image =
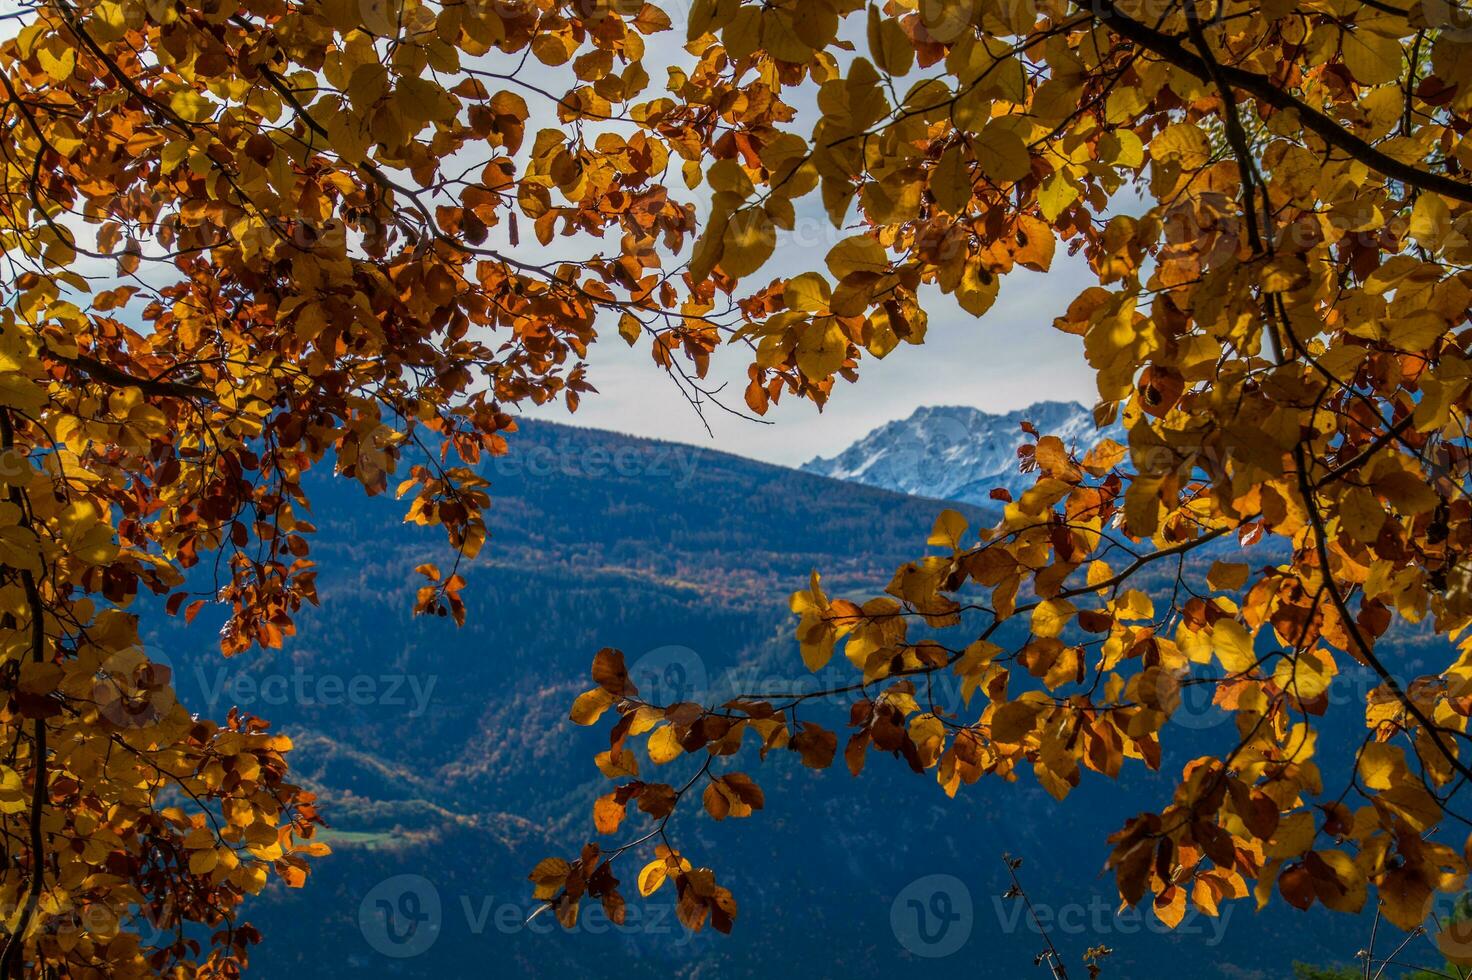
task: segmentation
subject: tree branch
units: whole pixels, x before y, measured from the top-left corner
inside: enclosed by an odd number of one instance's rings
[[[1394,159],[1343,128],[1330,117],[1306,104],[1267,76],[1223,64],[1219,69],[1222,81],[1253,96],[1262,103],[1295,114],[1303,128],[1316,134],[1331,146],[1341,150],[1385,176],[1409,185],[1472,204],[1472,184],[1422,170]],[[1209,83],[1213,78],[1211,67],[1203,58],[1185,48],[1177,37],[1161,32],[1122,13],[1112,0],[1097,0],[1096,16],[1108,29],[1156,54],[1169,63]]]
[[[17,980],[25,974],[25,936],[34,920],[44,888],[45,858],[42,818],[48,794],[46,724],[43,716],[34,720],[32,789],[29,810],[31,868],[26,898],[15,927],[0,954],[0,975]],[[30,652],[33,663],[44,663],[46,650],[44,607],[33,572],[22,567],[19,571],[30,617]],[[8,453],[14,448],[14,432],[9,410],[0,410],[0,449]],[[10,502],[20,510],[22,527],[31,527],[24,492],[20,485],[12,483],[9,493]]]
[[[1388,670],[1364,638],[1332,573],[1325,526],[1319,508],[1315,489],[1310,479],[1305,445],[1300,441],[1294,448],[1299,488],[1309,520],[1323,580],[1346,633],[1352,641],[1358,659],[1372,668],[1400,703],[1422,728],[1449,765],[1464,777],[1472,779],[1472,771],[1441,738],[1442,728],[1434,723]]]
[[[161,397],[198,398],[212,401],[216,400],[215,393],[206,388],[185,383],[158,379],[141,378],[94,358],[80,354],[68,357],[49,349],[45,352],[52,358],[86,374],[98,381],[117,387],[138,387],[147,394]]]

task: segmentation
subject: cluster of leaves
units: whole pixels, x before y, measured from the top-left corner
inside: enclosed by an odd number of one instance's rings
[[[602,854],[597,844],[588,843],[573,863],[557,858],[548,858],[539,863],[528,877],[535,883],[534,897],[547,903],[539,912],[551,908],[564,928],[575,926],[583,896],[597,898],[610,921],[621,926],[626,918],[624,898],[618,890],[619,881],[612,874],[612,862],[623,850]],[[641,869],[636,881],[641,897],[651,896],[669,881],[676,890],[676,917],[690,931],[700,931],[708,920],[719,932],[730,933],[737,913],[736,903],[730,890],[716,884],[713,872],[707,868],[696,868],[686,859],[663,844],[655,845],[655,858]]]
[[[939,551],[899,568],[884,597],[858,602],[826,597],[817,578],[792,600],[803,661],[816,671],[841,647],[855,680],[819,693],[737,698],[723,705],[654,705],[607,683],[611,654],[594,663],[600,686],[578,701],[576,722],[615,707],[611,778],[694,753],[712,787],[748,735],[821,769],[838,757],[837,736],[795,710],[816,699],[853,698],[844,761],[857,774],[871,750],[896,754],[951,792],[988,774],[1012,781],[1025,769],[1060,800],[1089,772],[1119,778],[1131,763],[1160,768],[1164,730],[1188,684],[1209,685],[1223,744],[1182,768],[1172,799],[1113,834],[1108,855],[1124,903],[1148,902],[1166,923],[1236,898],[1355,912],[1372,896],[1392,924],[1416,929],[1437,894],[1463,886],[1472,850],[1453,838],[1458,794],[1472,775],[1467,749],[1472,701],[1472,504],[1466,423],[1472,382],[1470,152],[1472,35],[1452,4],[1295,0],[1139,3],[892,2],[867,5],[867,58],[839,25],[857,4],[696,4],[691,41],[776,84],[816,83],[819,115],[807,140],[785,132],[738,159],[711,165],[714,218],[695,245],[692,274],[745,275],[767,254],[796,197],[816,189],[836,226],[857,206],[863,225],[827,253],[827,270],[776,281],[743,306],[757,351],[747,402],[758,411],[794,372],[801,392],[822,402],[836,376],[854,377],[860,359],[924,337],[920,290],[933,285],[979,315],[1016,267],[1047,269],[1058,240],[1085,259],[1094,279],[1053,326],[1078,337],[1098,380],[1098,422],[1122,421],[1129,443],[1074,447],[1041,433],[1022,455],[1038,480],[988,529],[942,514],[928,543]],[[1318,745],[1334,679],[1354,661],[1381,681],[1360,706],[1365,736],[1347,745]],[[1407,677],[1379,643],[1396,621],[1427,623],[1444,639],[1443,662]],[[1203,582],[1186,556],[1217,541],[1246,550],[1246,562],[1214,561]],[[963,701],[937,703],[929,688],[944,671],[961,677]],[[1143,572],[1163,561],[1177,570],[1164,594],[1139,587]],[[1349,781],[1328,787],[1317,760],[1330,750]],[[908,638],[915,622],[959,642]]]
[[[484,547],[489,493],[473,469],[485,453],[504,453],[516,402],[578,401],[590,389],[583,360],[602,314],[632,343],[644,336],[677,384],[697,386],[721,332],[717,285],[661,268],[695,230],[693,205],[674,201],[660,178],[676,158],[697,178],[701,155],[784,113],[756,84],[750,104],[719,56],[676,84],[673,98],[645,99],[644,38],[671,26],[654,6],[537,2],[501,4],[334,0],[45,0],[6,13],[0,51],[0,298],[0,832],[7,842],[0,874],[0,976],[237,976],[257,935],[239,919],[241,901],[276,876],[302,885],[318,818],[312,796],[286,780],[287,738],[236,712],[220,722],[192,718],[175,700],[166,667],[147,658],[127,606],[149,592],[190,620],[211,601],[231,612],[219,642],[225,656],[284,644],[304,603],[317,603],[305,473],[323,463],[375,495],[395,487],[410,522],[445,530],[456,568],[423,567],[416,611],[463,618],[461,565]],[[583,256],[556,263],[515,258],[523,227],[544,247],[559,237],[584,241]],[[519,70],[529,60],[569,68],[570,91],[546,95]],[[545,105],[537,129],[527,97]]]
[[[1160,763],[1160,733],[1189,665],[1213,669],[1217,706],[1236,720],[1234,743],[1187,766],[1172,802],[1123,828],[1110,854],[1125,900],[1151,900],[1166,919],[1248,893],[1352,909],[1374,888],[1392,922],[1411,925],[1432,893],[1460,881],[1467,858],[1436,834],[1466,778],[1472,513],[1467,484],[1468,335],[1472,36],[1449,1],[1037,0],[697,0],[687,13],[688,57],[651,93],[645,40],[674,26],[653,4],[538,1],[497,5],[396,0],[48,0],[17,10],[1,47],[0,290],[0,611],[5,624],[0,705],[7,930],[0,971],[237,973],[253,935],[234,915],[264,866],[299,884],[316,817],[310,797],[283,779],[284,742],[239,715],[217,725],[182,714],[158,665],[144,663],[125,606],[146,589],[188,617],[210,600],[228,605],[223,653],[281,644],[315,591],[304,472],[324,462],[376,494],[397,474],[409,521],[445,530],[457,567],[425,569],[418,611],[460,616],[458,564],[483,548],[490,493],[471,467],[505,448],[517,402],[577,401],[591,389],[583,357],[605,325],[650,356],[696,402],[716,348],[735,343],[750,356],[745,405],[761,413],[786,393],[824,404],[863,361],[923,341],[937,291],[979,317],[1016,269],[1048,270],[1061,242],[1095,277],[1054,326],[1078,337],[1098,380],[1098,420],[1123,419],[1129,443],[1077,451],[1041,437],[1028,456],[1040,479],[982,533],[943,517],[930,556],[901,569],[885,598],[853,604],[812,587],[796,600],[804,658],[819,664],[841,644],[860,692],[846,762],[895,751],[948,787],[1028,766],[1058,796],[1089,772]],[[763,801],[751,780],[712,768],[752,734],[821,768],[838,757],[837,737],[778,698],[741,698],[724,707],[642,704],[608,656],[580,717],[614,706],[621,718],[603,766],[620,780],[633,773],[632,737],[707,761],[683,788],[626,784],[598,806],[607,828],[634,802],[661,827],[695,786],[713,816],[745,816]],[[1321,784],[1315,722],[1346,656],[1379,673],[1350,787],[1336,797]],[[1233,566],[1155,597],[1127,583],[1144,568],[1226,538],[1288,558]],[[749,287],[813,193],[840,234],[824,265]],[[1462,644],[1444,670],[1402,679],[1376,646],[1395,620],[1425,621]],[[145,950],[127,927],[74,944],[43,927],[82,904],[156,916],[177,939]],[[731,923],[731,896],[670,848],[664,859],[692,922]],[[544,867],[548,897],[615,894],[606,856],[585,852],[561,879]],[[906,621],[945,631],[969,608],[989,622],[963,644],[907,639]],[[934,710],[923,684],[957,670],[979,708]],[[523,230],[575,257],[546,263],[518,257]],[[707,219],[665,177],[678,164],[688,191],[709,190]],[[560,95],[529,79],[531,61],[568,77]],[[213,561],[222,581],[198,594],[184,583]],[[1001,623],[1024,623],[1027,642],[1003,650]],[[795,104],[818,110],[804,135]]]

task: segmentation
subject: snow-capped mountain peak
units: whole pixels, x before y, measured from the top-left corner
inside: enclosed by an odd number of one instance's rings
[[[882,425],[832,458],[816,458],[802,466],[802,471],[921,496],[983,504],[990,503],[990,490],[1001,485],[1015,493],[1035,482],[1035,474],[1020,474],[1016,448],[1031,439],[1020,427],[1025,420],[1032,423],[1040,434],[1058,436],[1066,445],[1086,449],[1105,436],[1124,441],[1118,430],[1096,430],[1091,411],[1081,404],[1045,400],[1018,411],[999,415],[964,406],[935,406],[918,408],[910,417]]]

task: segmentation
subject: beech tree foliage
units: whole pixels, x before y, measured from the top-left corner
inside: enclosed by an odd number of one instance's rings
[[[1468,498],[1469,163],[1472,32],[1462,10],[1442,2],[893,2],[694,5],[690,49],[775,93],[814,84],[819,114],[806,135],[772,112],[770,130],[707,167],[712,212],[694,248],[687,278],[745,292],[738,338],[756,344],[747,403],[758,412],[785,390],[823,403],[836,380],[926,334],[925,296],[939,292],[983,316],[1008,273],[1049,267],[1060,244],[1085,259],[1093,279],[1052,326],[1077,337],[1098,381],[1097,421],[1122,423],[1129,438],[1076,448],[1038,431],[1020,454],[1038,480],[1016,499],[998,491],[999,523],[975,529],[954,511],[940,515],[925,555],[897,570],[883,597],[830,598],[817,576],[791,599],[803,663],[817,672],[841,651],[853,683],[704,704],[649,704],[630,681],[618,651],[601,651],[572,720],[589,725],[611,708],[617,717],[598,767],[618,785],[593,808],[599,834],[615,833],[634,807],[648,817],[630,841],[544,862],[532,873],[537,893],[569,920],[586,896],[616,913],[622,900],[609,861],[635,844],[658,844],[636,885],[647,896],[672,879],[686,926],[731,929],[737,898],[680,850],[672,815],[687,805],[718,819],[749,816],[765,804],[741,746],[791,750],[813,769],[844,763],[856,776],[874,752],[897,756],[951,793],[982,778],[1034,779],[1060,800],[1082,781],[1159,767],[1185,685],[1206,685],[1223,720],[1216,748],[1181,767],[1175,790],[1099,844],[1125,904],[1149,903],[1166,924],[1237,899],[1355,912],[1373,901],[1401,929],[1427,924],[1435,894],[1463,888],[1472,847],[1456,797],[1472,773],[1467,718],[1472,712],[1472,504]],[[826,254],[827,271],[768,281],[757,272],[800,197],[816,192],[834,224],[853,231]],[[1439,661],[1410,675],[1381,641],[1399,623],[1422,624],[1440,638]],[[1335,677],[1357,663],[1379,682],[1358,705],[1330,704]],[[1356,712],[1362,738],[1320,744],[1327,710]],[[658,768],[690,754],[700,762],[690,779],[658,783]],[[817,720],[823,699],[847,706],[843,737]],[[938,676],[960,678],[960,702],[934,697]],[[1466,963],[1467,943],[1450,940],[1447,954]]]
[[[1461,882],[1468,856],[1446,839],[1469,762],[1472,505],[1467,493],[1468,334],[1472,34],[1455,4],[1436,0],[1214,2],[1013,0],[699,0],[686,10],[623,0],[51,0],[15,6],[0,19],[0,244],[0,819],[0,976],[235,976],[255,939],[240,906],[272,877],[303,884],[319,815],[285,767],[291,742],[255,717],[192,718],[138,645],[133,600],[147,592],[187,619],[209,602],[224,605],[223,656],[283,644],[303,603],[316,603],[306,473],[316,465],[406,501],[406,520],[443,529],[451,568],[423,565],[417,611],[464,617],[462,563],[482,550],[493,493],[474,466],[514,442],[514,407],[591,393],[585,356],[600,332],[649,351],[653,363],[699,402],[715,355],[747,364],[746,408],[762,414],[782,396],[826,405],[866,364],[925,341],[928,304],[984,315],[1010,272],[1049,269],[1061,244],[1095,277],[1051,327],[1076,335],[1098,379],[1098,420],[1124,420],[1129,443],[1070,448],[1041,432],[1026,457],[1039,479],[988,529],[943,514],[929,545],[879,599],[830,599],[817,578],[793,600],[803,661],[817,669],[839,650],[855,671],[845,763],[857,772],[870,752],[897,752],[951,792],[986,775],[1036,778],[1053,793],[1155,764],[1188,668],[1209,668],[1227,725],[1220,751],[1186,766],[1175,795],[1101,843],[1126,902],[1150,901],[1166,920],[1245,896],[1353,911],[1374,895],[1396,925],[1415,926],[1432,894]],[[685,924],[731,928],[737,900],[671,838],[670,816],[697,796],[716,819],[753,814],[764,794],[731,760],[744,745],[791,749],[816,768],[838,759],[838,737],[780,698],[715,705],[644,703],[612,650],[599,655],[573,720],[618,716],[601,768],[619,784],[594,809],[599,832],[618,832],[632,805],[652,821],[623,842],[538,864],[534,888],[568,922],[586,897],[622,914],[614,859],[652,844],[637,890],[672,886]],[[1352,660],[1379,674],[1356,745],[1316,745],[1328,684]],[[1271,556],[1220,565],[1160,596],[1134,585],[1135,576],[1219,539]],[[826,215],[836,231],[822,269],[786,275],[767,264],[801,208]],[[1398,620],[1432,624],[1450,651],[1436,672],[1404,678],[1377,644]],[[965,712],[930,710],[926,681],[958,673],[971,700]],[[909,624],[956,628],[963,608],[988,624],[951,642],[910,639]],[[1324,786],[1314,752],[1339,752],[1357,774],[1348,789]],[[692,774],[665,785],[637,773],[685,755]],[[1011,649],[992,642],[1016,621],[1028,638]],[[138,915],[165,938],[144,945]]]

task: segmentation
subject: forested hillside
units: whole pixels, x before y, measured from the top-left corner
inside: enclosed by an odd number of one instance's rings
[[[941,504],[681,446],[537,422],[512,438],[513,455],[488,464],[494,535],[480,560],[465,568],[468,624],[410,615],[419,562],[443,557],[437,535],[403,523],[400,503],[341,491],[316,496],[320,590],[332,615],[308,614],[282,652],[220,660],[207,607],[192,625],[152,616],[155,653],[168,658],[187,706],[222,715],[234,704],[270,719],[294,737],[293,765],[322,796],[334,849],[302,892],[275,888],[250,916],[273,940],[258,948],[253,975],[276,978],[301,969],[326,977],[477,975],[487,967],[541,977],[582,975],[617,951],[621,973],[753,976],[781,961],[798,976],[903,971],[935,948],[895,930],[890,912],[914,881],[938,874],[958,876],[969,891],[971,933],[957,952],[930,963],[943,976],[1026,976],[1041,945],[1009,899],[1001,852],[1020,854],[1031,899],[1062,918],[1053,935],[1075,961],[1090,945],[1110,945],[1116,977],[1188,962],[1193,976],[1278,977],[1287,967],[1272,930],[1294,929],[1301,954],[1326,960],[1350,956],[1363,937],[1356,921],[1317,912],[1262,920],[1235,906],[1224,921],[1195,918],[1170,935],[1137,914],[1113,920],[1112,880],[1101,873],[1100,841],[1132,813],[1118,787],[1096,778],[1059,805],[1026,776],[1016,787],[986,780],[949,800],[926,775],[877,759],[857,781],[842,773],[814,774],[791,759],[771,760],[758,773],[772,802],[756,820],[719,823],[692,816],[684,836],[724,855],[744,925],[731,936],[682,933],[667,895],[631,905],[629,924],[617,930],[593,915],[567,936],[546,915],[525,926],[532,903],[526,873],[539,856],[589,832],[588,809],[604,785],[590,761],[604,734],[568,724],[567,711],[599,646],[623,648],[640,685],[666,684],[676,697],[831,681],[838,674],[810,678],[797,655],[786,598],[821,560],[844,594],[881,590],[898,563],[917,556]],[[894,806],[901,793],[918,794],[916,807]],[[1135,785],[1168,794],[1164,778]],[[395,942],[416,921],[417,939]]]

